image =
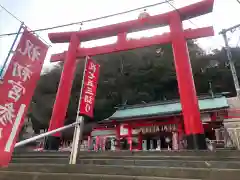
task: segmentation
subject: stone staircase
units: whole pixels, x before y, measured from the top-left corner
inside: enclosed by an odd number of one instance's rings
[[[209,152],[205,151],[197,152],[192,151],[174,152],[132,152],[122,151],[120,152],[81,152],[76,165],[68,165],[69,153],[51,152],[31,152],[14,154],[12,161],[9,167],[0,169],[0,180],[61,180],[139,180],[201,180],[240,180],[240,151],[227,151]]]

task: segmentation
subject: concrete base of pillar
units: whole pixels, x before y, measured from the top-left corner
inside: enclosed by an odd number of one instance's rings
[[[59,150],[60,145],[61,141],[60,137],[50,136],[49,135],[46,139],[44,147],[45,150],[57,150],[55,151]]]
[[[206,150],[207,148],[206,140],[205,139],[205,135],[203,134],[190,134],[192,135],[188,135],[187,138],[187,149],[192,150]]]

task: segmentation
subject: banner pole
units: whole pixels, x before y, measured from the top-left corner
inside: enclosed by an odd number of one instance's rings
[[[18,38],[18,37],[20,34],[23,27],[24,23],[22,22],[18,31],[13,42],[6,58],[2,68],[1,67],[0,74],[0,80],[4,79],[3,78],[3,76],[2,75],[7,64],[9,58],[12,52]]]
[[[85,76],[86,68],[88,60],[88,57],[86,57],[85,62],[83,76],[81,89],[80,94],[78,107],[76,121],[78,123],[75,127],[73,138],[72,147],[70,158],[69,164],[76,164],[77,156],[78,155],[79,143],[81,141],[83,132],[84,124],[84,117],[82,116],[80,116],[80,111],[79,111],[81,104],[82,93],[84,84],[84,80]]]

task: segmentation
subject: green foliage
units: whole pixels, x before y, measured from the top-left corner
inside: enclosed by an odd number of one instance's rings
[[[179,98],[176,76],[174,65],[172,49],[171,44],[161,46],[155,46],[123,52],[104,55],[93,57],[101,64],[100,75],[95,106],[95,116],[94,120],[98,121],[111,116],[117,107],[125,103],[132,104]],[[207,54],[193,41],[188,42],[189,51],[195,83],[198,95],[209,94],[209,82],[212,82],[212,88],[214,93],[228,92],[235,93],[231,75],[226,59],[224,50],[215,50],[211,54]],[[33,98],[34,102],[31,109],[31,115],[35,121],[35,127],[43,127],[47,128],[49,123],[62,68],[62,63],[42,76],[39,82]],[[75,120],[81,84],[84,61],[80,59],[78,65],[75,78],[72,89],[72,92],[66,117],[66,124]],[[238,75],[240,72],[240,61],[238,61],[240,54],[240,49],[232,49],[234,58],[236,62]]]

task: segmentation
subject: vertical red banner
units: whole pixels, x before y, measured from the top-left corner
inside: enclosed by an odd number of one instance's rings
[[[84,115],[91,117],[93,117],[94,104],[95,100],[96,93],[99,75],[100,65],[95,62],[91,59],[90,58],[86,58],[86,63],[84,71],[83,83],[81,95],[80,100],[79,114]]]
[[[35,36],[27,30],[25,29],[23,33],[19,43],[16,49],[6,72],[4,79],[3,84],[0,85],[0,166],[7,166],[11,159],[12,153],[18,137],[20,131],[24,122],[24,119],[28,109],[30,103],[38,80],[39,80],[41,71],[48,48],[48,46],[46,45]]]

